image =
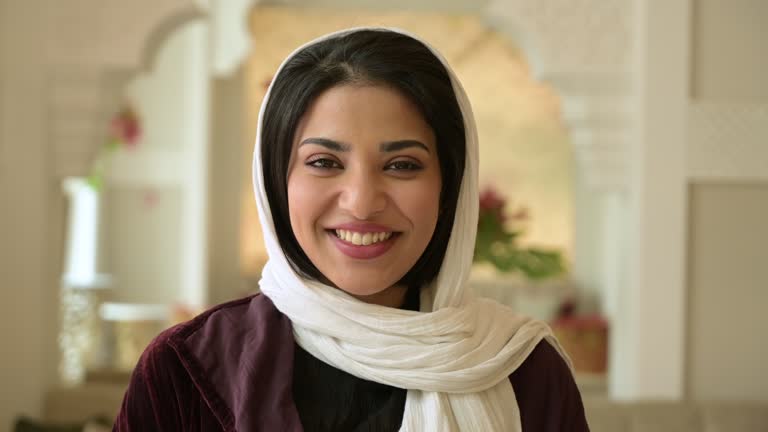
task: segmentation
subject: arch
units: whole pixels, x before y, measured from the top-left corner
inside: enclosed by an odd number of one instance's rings
[[[170,35],[188,23],[203,18],[208,14],[195,7],[187,7],[171,15],[161,18],[158,24],[153,27],[144,39],[140,56],[136,69],[134,73],[150,71],[153,67],[161,48]]]

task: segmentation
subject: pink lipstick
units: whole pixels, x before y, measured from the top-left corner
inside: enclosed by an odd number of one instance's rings
[[[389,228],[381,226],[373,225],[362,226],[358,224],[353,225],[352,224],[342,225],[335,229],[327,230],[329,236],[336,247],[344,254],[355,259],[374,259],[386,253],[392,246],[399,235],[397,232],[392,232]],[[385,240],[377,241],[368,245],[357,245],[338,237],[336,233],[336,229],[353,231],[359,233],[368,233],[387,232],[392,233],[390,237]]]

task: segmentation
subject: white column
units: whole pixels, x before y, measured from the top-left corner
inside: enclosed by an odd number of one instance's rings
[[[616,293],[623,288],[619,278],[621,266],[625,257],[620,253],[626,246],[625,226],[628,158],[627,153],[629,138],[631,134],[629,107],[628,81],[623,74],[606,69],[598,72],[562,71],[548,79],[560,92],[563,102],[563,117],[569,129],[576,170],[573,185],[575,204],[574,230],[576,251],[573,274],[580,287],[580,294],[587,306],[594,306],[612,322],[617,318]]]
[[[79,384],[84,377],[87,368],[96,357],[98,350],[98,332],[97,309],[102,297],[100,290],[109,287],[110,277],[99,272],[100,193],[88,184],[86,178],[68,178],[63,181],[63,187],[68,203],[68,222],[60,298],[61,304],[61,327],[58,338],[61,358],[59,369],[62,380],[68,384]]]
[[[66,178],[63,183],[63,188],[69,201],[66,241],[65,263],[62,278],[64,288],[99,288],[109,283],[108,277],[98,273],[99,252],[100,202],[99,192],[89,185],[85,178]]]
[[[208,274],[208,239],[207,218],[208,172],[209,112],[210,98],[209,47],[209,23],[197,22],[188,25],[192,26],[187,41],[186,69],[189,73],[186,85],[186,96],[185,117],[188,125],[184,139],[184,150],[187,163],[182,183],[182,205],[180,289],[179,301],[192,306],[204,306],[208,300],[207,286]]]
[[[235,72],[245,61],[252,49],[251,34],[248,24],[251,10],[260,0],[212,0],[209,4],[210,42],[211,46],[210,57],[210,65],[213,75],[220,77],[232,76]]]
[[[611,348],[610,394],[621,399],[642,399],[647,398],[678,399],[683,396],[685,329],[685,247],[686,187],[685,150],[687,126],[686,118],[689,95],[689,48],[691,9],[690,0],[670,2],[654,2],[636,0],[633,72],[633,89],[635,93],[635,135],[630,147],[631,169],[629,183],[628,223],[629,245],[625,285],[619,293],[617,314]]]

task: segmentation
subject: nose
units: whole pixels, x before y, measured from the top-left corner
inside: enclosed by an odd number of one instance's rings
[[[350,172],[345,180],[339,199],[339,204],[340,208],[358,220],[366,220],[385,210],[387,200],[383,187],[382,180],[377,178],[374,174],[363,172],[354,173]]]

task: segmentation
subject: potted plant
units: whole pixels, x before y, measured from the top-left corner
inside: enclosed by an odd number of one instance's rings
[[[524,247],[519,244],[519,240],[524,231],[516,225],[528,219],[528,211],[524,208],[519,208],[508,215],[505,209],[507,201],[494,187],[486,187],[480,194],[478,228],[473,259],[475,263],[488,263],[499,272],[506,273],[517,273],[530,280],[540,280],[561,275],[565,272],[565,267],[561,253],[556,250],[533,247]]]

